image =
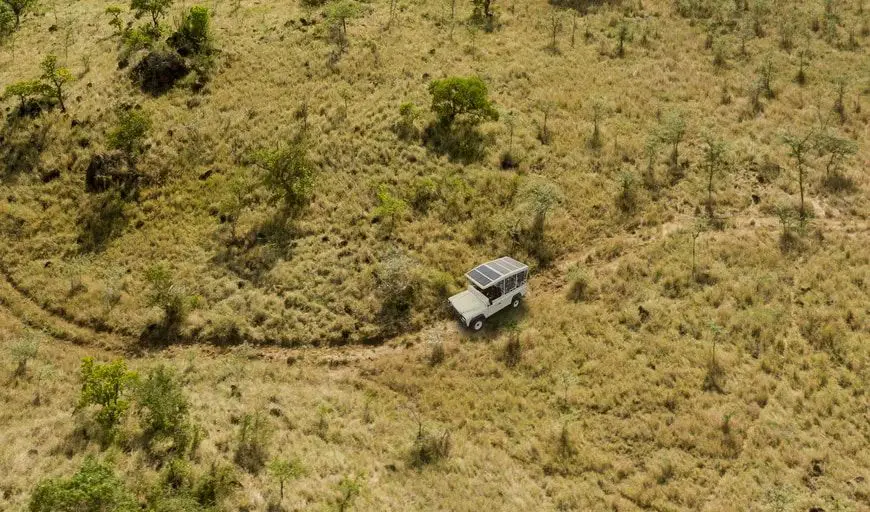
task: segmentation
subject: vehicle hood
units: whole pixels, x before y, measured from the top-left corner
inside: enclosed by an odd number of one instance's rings
[[[471,291],[466,290],[449,298],[449,301],[452,306],[457,312],[468,320],[481,313],[486,309],[487,305],[480,297]]]

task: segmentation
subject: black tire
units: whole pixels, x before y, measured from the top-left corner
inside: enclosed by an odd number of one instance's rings
[[[469,326],[472,331],[479,332],[483,327],[485,323],[485,317],[477,317],[470,322]]]
[[[518,294],[519,295],[514,296],[511,303],[511,306],[516,309],[520,306],[522,298],[522,296]]]

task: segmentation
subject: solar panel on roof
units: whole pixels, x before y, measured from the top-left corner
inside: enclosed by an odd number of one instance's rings
[[[508,257],[503,258],[497,261],[512,271],[516,270],[522,266],[515,261]]]
[[[501,275],[500,273],[492,269],[486,265],[482,265],[476,268],[478,270],[492,280],[498,279]]]
[[[478,283],[483,286],[485,286],[492,282],[492,279],[487,277],[476,269],[475,269],[468,273],[468,276]]]
[[[508,273],[512,270],[501,262],[497,260],[486,264],[491,268],[497,271],[501,274],[504,275]]]

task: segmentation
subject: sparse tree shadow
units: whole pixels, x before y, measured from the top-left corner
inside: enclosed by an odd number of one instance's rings
[[[0,172],[0,180],[39,168],[41,154],[44,149],[49,128],[49,123],[30,122],[26,119],[10,114],[6,124],[0,132]]]
[[[291,258],[294,242],[301,234],[296,225],[294,215],[286,210],[280,208],[274,215],[253,227],[246,233],[238,237],[231,237],[212,259],[213,263],[223,266],[241,278],[257,283],[280,261]]]
[[[457,121],[451,125],[447,125],[433,121],[424,129],[422,138],[424,145],[437,154],[447,156],[451,161],[469,164],[479,161],[485,157],[487,146],[491,145],[494,137],[484,135],[474,123]]]
[[[80,231],[77,239],[81,252],[86,253],[101,252],[107,247],[108,243],[119,235],[127,225],[127,219],[124,212],[125,203],[121,194],[115,190],[89,197],[85,202],[82,208],[78,223]]]

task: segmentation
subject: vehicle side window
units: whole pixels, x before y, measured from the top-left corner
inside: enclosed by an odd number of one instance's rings
[[[518,274],[518,281],[517,286],[521,286],[526,283],[528,271],[523,271],[522,273]]]
[[[501,284],[495,285],[483,291],[490,301],[493,301],[497,299],[502,295]]]
[[[505,285],[504,286],[505,293],[512,291],[517,287],[517,280],[519,276],[516,275],[507,277],[504,281]]]

